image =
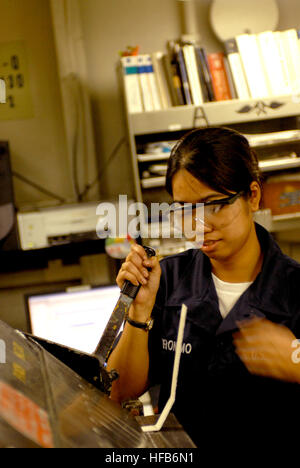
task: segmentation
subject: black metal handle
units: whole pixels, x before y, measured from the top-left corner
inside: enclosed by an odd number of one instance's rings
[[[133,299],[136,297],[141,286],[141,285],[136,286],[132,284],[129,280],[125,280],[125,281],[122,288],[121,293],[126,295]],[[150,247],[146,246],[143,247],[146,252],[148,257],[150,258],[156,255],[156,253],[154,249]]]

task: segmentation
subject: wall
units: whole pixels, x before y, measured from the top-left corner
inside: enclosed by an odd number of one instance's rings
[[[156,50],[166,50],[166,44],[168,40],[181,37],[181,27],[180,6],[176,0],[111,0],[107,2],[99,0],[80,0],[89,74],[89,81],[93,110],[96,141],[100,167],[105,167],[111,152],[120,138],[126,134],[126,124],[122,90],[118,70],[119,59],[118,52],[125,49],[128,45],[132,46],[139,45],[141,53],[150,53]],[[134,191],[130,158],[128,146],[123,145],[117,156],[109,166],[107,174],[101,185],[103,195],[108,197],[126,193],[130,196],[134,196]],[[197,12],[199,19],[199,29],[205,41],[209,43],[210,48],[218,47],[218,42],[207,24],[209,9],[209,0],[200,0],[197,5]],[[121,177],[114,177],[117,172]]]
[[[32,179],[52,191],[68,199],[72,198],[71,172],[67,161],[65,137],[50,11],[49,0],[0,0],[1,18],[0,42],[22,39],[26,41],[28,53],[29,68],[35,116],[31,119],[15,121],[0,121],[0,139],[10,140],[13,169]],[[104,169],[111,153],[120,139],[126,135],[126,125],[121,86],[117,71],[118,65],[118,52],[128,45],[140,45],[141,52],[151,52],[155,50],[165,50],[167,41],[180,36],[182,27],[178,0],[79,0],[81,12],[89,76],[88,84],[91,96],[97,157],[100,169]],[[101,186],[102,197],[115,197],[120,193],[126,193],[130,196],[134,195],[129,147],[124,144],[103,175]],[[209,23],[209,10],[212,0],[196,0],[196,9],[198,28],[203,43],[209,52],[222,48],[212,30]],[[280,15],[279,30],[291,27],[300,27],[300,4],[298,0],[278,0]],[[21,207],[43,201],[50,202],[50,198],[14,179],[17,205]]]
[[[0,120],[0,139],[9,141],[10,145],[12,165],[13,169],[47,189],[65,198],[71,198],[72,190],[67,161],[65,139],[62,116],[59,86],[57,75],[56,62],[52,29],[48,0],[0,0],[1,23],[0,34],[0,42],[20,40],[26,41],[31,91],[33,100],[34,117],[29,119],[10,121]],[[14,179],[16,202],[17,206],[22,208],[27,205],[35,205],[40,201],[52,202],[49,197]]]
[[[50,11],[48,0],[0,0],[1,23],[0,42],[22,39],[27,42],[31,85],[35,115],[33,119],[14,121],[0,121],[0,139],[9,140],[11,148],[12,164],[15,170],[32,179],[50,190],[68,198],[72,198],[72,187],[67,158],[62,112]],[[86,48],[89,79],[88,84],[91,96],[97,156],[102,171],[113,149],[121,137],[126,136],[126,125],[122,93],[117,74],[118,52],[129,45],[139,45],[144,53],[165,49],[167,40],[180,37],[181,31],[180,11],[176,0],[79,0]],[[67,268],[60,265],[51,265],[44,271],[0,278],[0,298],[1,308],[0,317],[19,328],[26,328],[23,295],[28,289],[36,291],[52,288],[51,283],[90,282],[92,278],[86,278],[86,272],[91,270],[91,263],[87,269],[83,265],[91,260],[84,259],[81,264]],[[115,197],[119,194],[134,195],[129,148],[124,144],[105,173],[101,186],[102,197]],[[196,0],[199,32],[208,51],[218,50],[221,46],[208,24],[210,0]],[[279,28],[300,27],[300,0],[278,0],[280,11],[280,21]],[[15,180],[15,189],[17,205],[22,207],[52,201],[47,197]],[[300,259],[300,246],[290,247],[296,239],[282,238],[286,252]],[[108,268],[97,259],[98,282],[105,282],[109,276]]]
[[[166,50],[166,41],[180,37],[182,24],[179,3],[175,0],[80,0],[81,11],[89,74],[89,83],[91,94],[97,151],[100,167],[104,168],[113,148],[122,136],[126,135],[126,124],[123,103],[122,91],[117,77],[118,51],[125,49],[129,45],[139,45],[142,53],[149,53],[156,50]],[[108,196],[116,196],[120,193],[134,194],[129,151],[128,147],[123,146],[117,156],[109,166],[102,184],[102,194]],[[208,51],[213,52],[222,49],[222,45],[215,36],[209,23],[209,13],[211,0],[195,0],[198,26],[202,41]],[[277,0],[280,12],[280,22],[277,29],[286,29],[290,27],[300,27],[300,2],[296,0]]]
[[[279,23],[279,27],[278,29],[282,30],[294,27],[296,28],[300,28],[300,4],[298,0],[277,0],[280,16]]]
[[[178,15],[177,6],[175,0],[141,0],[110,0],[109,2],[96,0],[80,0],[89,74],[89,83],[92,101],[96,142],[98,152],[100,167],[104,167],[112,150],[121,137],[126,136],[125,116],[123,106],[123,97],[117,71],[119,60],[118,52],[125,49],[129,45],[134,46],[139,44],[141,52],[145,53],[164,48],[166,41],[170,38],[177,37],[180,32],[180,19]],[[102,182],[102,193],[108,196],[112,196],[122,193],[127,193],[130,197],[134,195],[129,149],[123,145],[118,155],[110,165],[105,178]]]
[[[141,53],[150,53],[157,50],[166,50],[166,44],[168,40],[180,37],[182,29],[181,7],[177,0],[80,0],[81,12],[84,36],[86,47],[89,81],[92,103],[96,144],[100,167],[105,168],[111,152],[120,138],[126,135],[126,122],[122,91],[118,77],[118,51],[125,49],[129,45],[134,46],[139,44]],[[134,196],[134,188],[129,150],[128,146],[123,146],[106,170],[101,186],[103,196],[112,197],[126,193],[130,196]],[[195,0],[198,29],[203,44],[208,52],[222,50],[222,45],[211,28],[209,18],[211,0]],[[279,11],[279,19],[278,30],[282,30],[295,27],[300,29],[300,0],[277,0]],[[300,243],[295,242],[299,237],[299,231],[291,233],[281,233],[278,238],[284,251],[300,261]]]

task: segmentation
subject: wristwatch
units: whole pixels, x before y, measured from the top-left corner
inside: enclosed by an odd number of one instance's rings
[[[130,319],[128,315],[126,318],[126,320],[131,326],[142,329],[145,331],[150,331],[152,328],[154,323],[154,319],[150,318],[149,320],[145,322],[141,322]]]

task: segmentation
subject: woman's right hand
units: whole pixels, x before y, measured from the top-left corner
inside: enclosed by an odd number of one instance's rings
[[[129,280],[133,285],[142,285],[131,307],[130,313],[130,317],[135,320],[144,322],[149,319],[155,302],[156,296],[160,281],[161,271],[160,265],[157,257],[148,258],[146,253],[143,247],[137,244],[133,244],[130,252],[122,266],[118,274],[116,281],[121,290],[125,280]]]

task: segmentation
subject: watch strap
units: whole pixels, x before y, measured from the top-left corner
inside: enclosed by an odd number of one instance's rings
[[[129,318],[127,315],[126,320],[131,326],[147,331],[151,330],[154,321],[151,317],[148,321],[144,322],[135,321],[135,320]]]

